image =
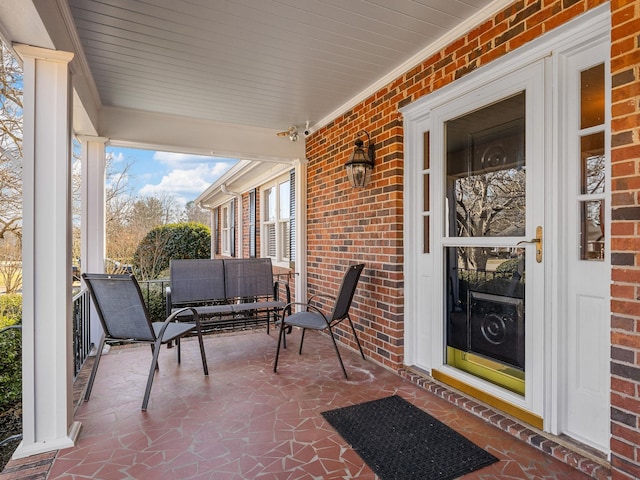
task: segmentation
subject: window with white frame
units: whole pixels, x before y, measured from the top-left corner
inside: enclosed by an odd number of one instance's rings
[[[274,182],[262,186],[261,190],[263,193],[262,236],[261,248],[263,257],[271,257],[274,263],[281,262],[287,262],[291,259],[290,210],[290,202],[291,184],[289,175],[277,178]]]
[[[233,219],[233,208],[232,201],[226,204],[221,206],[220,223],[221,221],[221,250],[223,255],[229,256],[233,255],[232,249]]]

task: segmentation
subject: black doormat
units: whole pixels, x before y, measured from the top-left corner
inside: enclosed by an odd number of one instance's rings
[[[453,479],[497,462],[497,458],[482,449],[452,429],[397,395],[381,399],[325,412],[321,414],[352,447],[372,470],[383,480],[444,480]]]

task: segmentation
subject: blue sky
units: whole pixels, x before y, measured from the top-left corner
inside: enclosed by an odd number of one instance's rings
[[[236,159],[209,157],[195,155],[125,148],[107,147],[107,154],[112,154],[114,159],[113,169],[118,172],[128,163],[132,164],[129,171],[130,177],[130,185],[136,194],[143,196],[158,196],[162,194],[171,194],[183,205],[193,200],[232,166],[236,163]]]

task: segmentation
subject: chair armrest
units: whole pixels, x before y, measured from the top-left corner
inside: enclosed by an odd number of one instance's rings
[[[159,330],[158,337],[163,338],[165,330],[171,322],[176,321],[176,317],[187,310],[191,310],[197,329],[200,329],[200,318],[198,313],[196,309],[192,307],[184,307],[174,312],[166,318],[162,325],[161,329]]]
[[[313,300],[317,298],[326,299],[334,301],[336,300],[336,297],[332,295],[328,294],[317,293],[319,294],[314,294],[309,297],[308,299],[308,303],[312,302]]]
[[[316,297],[332,299],[333,300],[337,299],[336,298],[334,295],[318,293],[317,294],[313,294],[309,299],[310,300]]]
[[[283,308],[284,313],[285,312],[289,312],[289,315],[291,315],[291,307],[294,306],[301,306],[306,307],[307,311],[311,309],[322,315],[324,318],[324,315],[322,311],[317,307],[311,304],[306,303],[302,302],[291,302],[286,304]]]
[[[307,307],[306,308],[307,311],[312,310],[321,316],[327,324],[327,326],[330,326],[330,323],[323,312],[319,308],[307,303],[299,302],[291,302],[283,307],[283,312],[288,312],[288,314],[283,314],[283,326],[287,324],[286,320],[287,316],[295,315],[291,313],[291,306],[295,306],[295,305]]]

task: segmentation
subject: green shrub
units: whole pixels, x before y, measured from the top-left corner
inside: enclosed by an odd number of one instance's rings
[[[196,222],[161,225],[151,230],[139,244],[134,255],[134,267],[144,280],[155,279],[168,269],[170,259],[199,259],[210,258],[211,231],[207,226]]]
[[[148,291],[145,287],[143,294],[148,311],[152,321],[154,322],[163,321],[166,319],[166,306],[165,297],[160,284],[150,283]]]
[[[12,405],[20,400],[22,388],[22,371],[21,330],[17,329],[9,329],[0,333],[0,411],[4,411],[6,407]]]
[[[22,388],[22,334],[21,329],[11,328],[0,332],[0,411],[4,411],[8,407],[20,401]],[[17,294],[0,295],[0,330],[12,326],[21,324],[22,316],[22,296]]]
[[[498,273],[511,273],[516,272],[518,268],[519,260],[518,258],[512,258],[514,259],[510,259],[503,262],[497,267],[495,271]]]
[[[22,294],[4,294],[0,296],[0,329],[11,325],[20,324],[22,319]]]

